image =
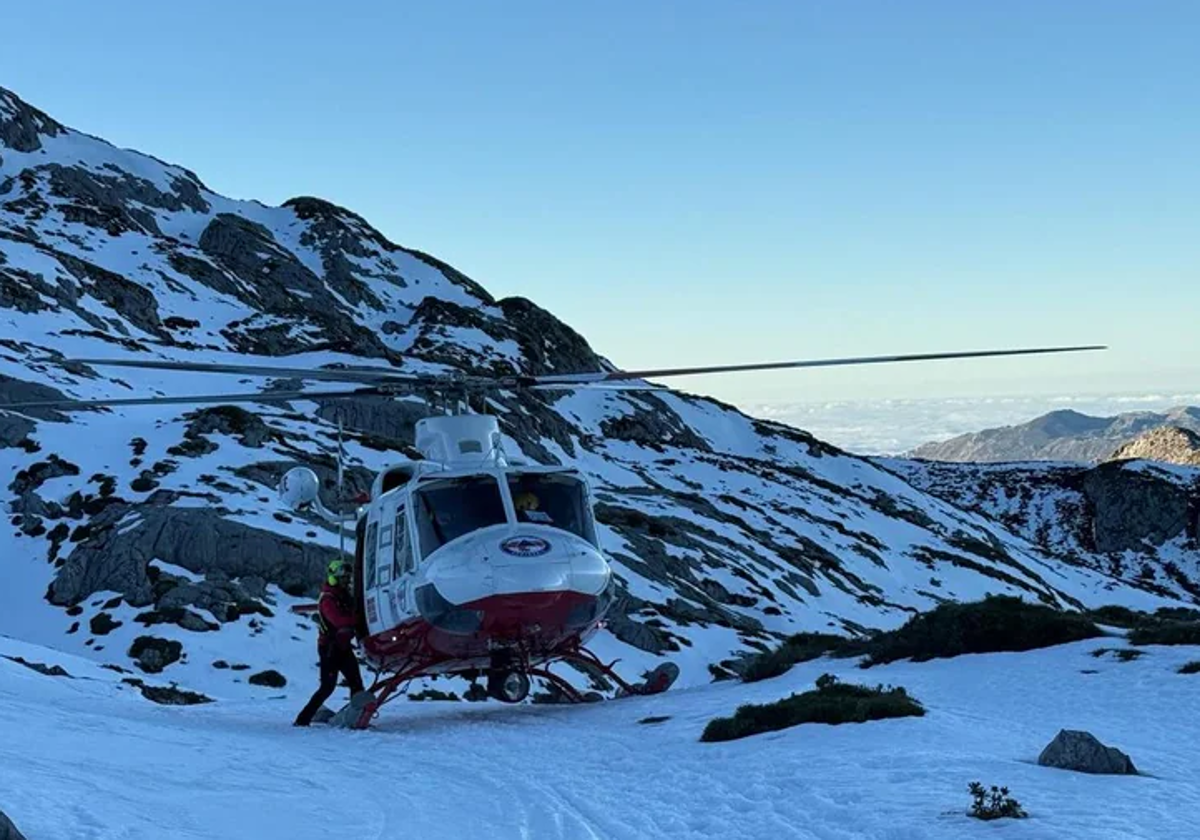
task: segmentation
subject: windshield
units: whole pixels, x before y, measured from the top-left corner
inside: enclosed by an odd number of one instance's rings
[[[477,475],[436,481],[422,487],[416,493],[417,502],[416,509],[421,557],[427,556],[441,546],[463,535],[488,526],[506,523],[506,518],[498,483],[494,477]]]
[[[579,479],[564,475],[521,474],[509,476],[508,483],[518,521],[547,525],[566,530],[595,545],[595,534],[583,484]]]

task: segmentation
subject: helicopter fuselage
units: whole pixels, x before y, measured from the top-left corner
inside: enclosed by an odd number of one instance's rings
[[[378,670],[399,671],[419,666],[428,674],[536,667],[584,644],[599,628],[614,596],[613,575],[596,539],[589,489],[581,474],[572,469],[497,465],[484,468],[418,470],[407,483],[375,497],[358,518],[355,560],[355,593],[360,615],[359,636],[368,661]]]

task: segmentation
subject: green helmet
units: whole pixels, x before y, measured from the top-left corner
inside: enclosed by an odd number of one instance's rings
[[[350,564],[339,558],[331,561],[327,567],[327,581],[331,586],[335,586],[345,582],[350,578],[352,570]]]

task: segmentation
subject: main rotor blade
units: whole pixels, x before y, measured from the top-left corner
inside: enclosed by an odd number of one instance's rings
[[[348,391],[274,391],[249,394],[229,394],[105,399],[89,400],[52,400],[17,403],[0,403],[0,410],[20,411],[32,408],[77,409],[98,407],[181,404],[216,404],[257,402],[264,403],[319,399],[331,399],[381,395],[389,392],[375,388],[362,388]]]
[[[646,384],[629,384],[617,382],[542,382],[528,386],[528,390],[542,391],[557,390],[596,390],[641,392],[648,391],[660,391],[671,390],[665,386]]]
[[[411,374],[399,373],[386,368],[341,370],[320,368],[297,368],[268,366],[124,359],[72,359],[67,362],[95,366],[109,366],[180,371],[240,374],[254,376],[347,382],[379,383],[386,382],[439,382],[443,377],[426,374]]]
[[[795,368],[809,368],[835,366],[985,357],[1041,354],[1071,352],[1108,349],[1101,345],[974,351],[842,358],[679,368],[670,368],[639,370],[622,370],[606,372],[546,375],[529,378],[536,385],[563,384],[587,384],[626,380],[702,374]]]

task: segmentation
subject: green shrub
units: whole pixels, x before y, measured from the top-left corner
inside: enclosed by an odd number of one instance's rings
[[[976,781],[969,784],[968,790],[973,799],[970,816],[983,820],[991,820],[1003,818],[1024,818],[1028,816],[1018,801],[1010,797],[1008,788],[1004,787],[991,786],[990,791],[984,788],[982,784]]]
[[[915,616],[897,630],[880,634],[867,643],[868,659],[864,667],[909,658],[916,661],[953,657],[963,654],[1030,650],[1058,645],[1103,635],[1091,620],[1079,614],[1060,611],[1038,604],[1032,604],[1011,596],[990,596],[979,602],[942,604],[930,612]]]
[[[871,687],[840,683],[835,676],[827,674],[818,679],[816,690],[793,695],[769,704],[748,704],[740,706],[732,717],[715,719],[709,722],[701,736],[701,741],[710,742],[733,740],[765,732],[775,731],[805,723],[823,723],[827,724],[860,723],[872,720],[924,715],[924,708],[900,687]]]
[[[1146,613],[1138,611],[1119,605],[1107,605],[1085,613],[1089,618],[1098,623],[1125,628],[1133,628],[1144,624],[1152,618]]]
[[[1154,618],[1163,622],[1195,622],[1200,621],[1200,610],[1182,607],[1162,607],[1154,612]]]
[[[1193,674],[1200,673],[1200,661],[1192,661],[1180,667],[1178,673],[1183,674]]]
[[[1114,654],[1115,658],[1122,662],[1128,662],[1136,659],[1144,655],[1145,651],[1134,648],[1099,648],[1091,652],[1094,657],[1099,658],[1108,653]]]
[[[754,682],[781,675],[791,669],[794,664],[812,660],[827,654],[850,656],[856,645],[861,644],[840,636],[818,633],[799,633],[788,638],[778,648],[754,656],[742,671],[742,681],[747,682]]]
[[[1200,621],[1188,622],[1178,622],[1172,621],[1153,626],[1146,626],[1136,629],[1130,633],[1129,640],[1133,645],[1200,645]]]

